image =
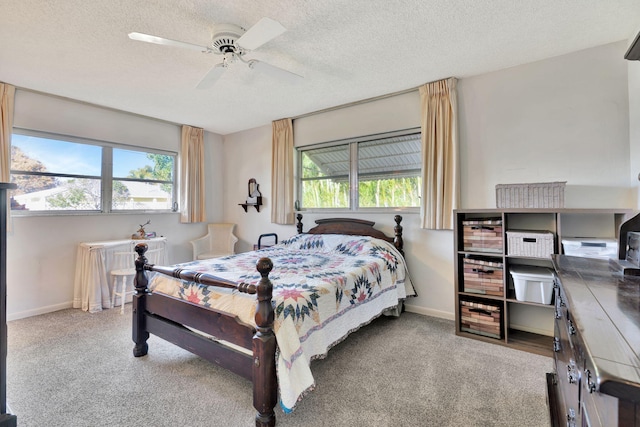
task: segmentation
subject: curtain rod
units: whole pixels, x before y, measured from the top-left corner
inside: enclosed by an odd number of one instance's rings
[[[419,89],[419,87],[412,88],[400,91],[382,95],[357,101],[328,108],[307,113],[302,114],[291,118],[293,120],[299,119],[315,115],[333,111],[353,106],[367,103],[387,98],[401,95],[415,91]]]
[[[387,98],[401,95],[415,91],[426,84],[434,83],[440,81],[448,79],[452,77],[445,78],[427,82],[415,87],[395,92],[361,100],[328,108],[307,113],[292,117],[290,118],[293,120],[299,119],[340,109],[375,101]]]

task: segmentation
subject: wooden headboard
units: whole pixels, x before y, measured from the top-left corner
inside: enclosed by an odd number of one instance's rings
[[[317,225],[306,232],[308,234],[335,234],[354,235],[369,236],[381,239],[392,243],[399,251],[403,256],[403,228],[400,224],[403,216],[395,215],[394,219],[396,223],[394,229],[395,237],[390,237],[381,231],[373,228],[376,222],[359,219],[349,218],[333,218],[319,219],[315,221]],[[298,233],[302,233],[303,226],[302,221],[302,214],[297,214],[297,227]]]

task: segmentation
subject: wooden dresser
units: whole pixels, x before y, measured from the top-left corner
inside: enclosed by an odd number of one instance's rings
[[[553,426],[607,426],[631,426],[640,427],[640,277],[622,276],[609,261],[560,255],[553,255],[553,264],[559,279],[555,291],[554,372],[547,375],[549,402]]]

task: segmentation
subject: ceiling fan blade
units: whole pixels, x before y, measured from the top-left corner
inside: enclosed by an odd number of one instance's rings
[[[209,70],[201,80],[196,87],[198,89],[207,89],[213,86],[216,82],[222,75],[226,69],[223,63],[219,63]]]
[[[237,41],[238,46],[239,46],[246,50],[254,50],[286,31],[286,30],[279,22],[267,17],[264,17],[243,34]]]
[[[147,34],[135,32],[128,33],[129,38],[133,40],[157,44],[177,47],[190,49],[195,50],[201,52],[206,52],[210,51],[210,48],[205,46],[201,46],[185,42],[173,40]]]
[[[257,60],[251,60],[249,63],[249,67],[252,69],[257,70],[273,77],[293,83],[300,81],[303,77],[303,76],[265,62]]]

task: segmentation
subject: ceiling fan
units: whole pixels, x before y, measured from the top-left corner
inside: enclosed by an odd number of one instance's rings
[[[202,46],[184,42],[136,32],[129,33],[128,37],[133,40],[163,45],[190,49],[199,51],[208,54],[212,53],[223,57],[222,61],[209,70],[197,85],[197,89],[205,89],[214,85],[231,64],[238,62],[244,63],[251,69],[259,70],[275,77],[292,81],[299,80],[302,76],[284,69],[256,59],[248,59],[244,57],[247,53],[256,49],[286,31],[280,23],[268,17],[264,17],[253,26],[247,30],[235,24],[218,24],[214,26],[214,33],[209,46]]]

